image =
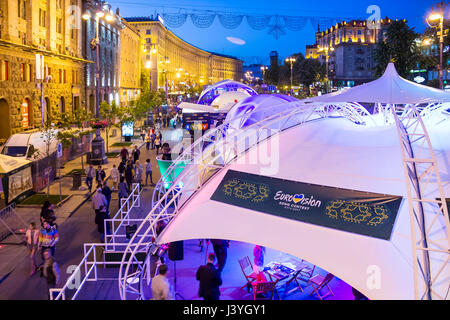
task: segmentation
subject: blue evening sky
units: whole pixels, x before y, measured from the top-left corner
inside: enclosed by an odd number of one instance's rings
[[[214,12],[223,12],[256,15],[273,14],[292,16],[341,17],[351,17],[366,19],[372,14],[367,12],[367,8],[372,5],[376,5],[380,8],[381,18],[387,17],[394,19],[407,19],[410,26],[415,28],[416,32],[423,32],[426,26],[425,17],[431,6],[439,1],[433,0],[362,0],[356,1],[340,0],[322,0],[318,1],[310,0],[305,1],[301,0],[210,0],[108,0],[114,9],[118,7],[122,17],[139,16],[148,16],[157,13],[176,13],[183,9],[189,13],[193,10],[197,11],[210,10]],[[273,50],[278,51],[280,58],[299,52],[304,53],[305,45],[314,43],[314,33],[317,29],[317,25],[313,26],[309,22],[301,31],[293,32],[285,29],[285,34],[276,39],[268,33],[268,28],[258,32],[249,27],[245,18],[239,27],[232,30],[223,28],[217,17],[211,27],[203,29],[194,26],[189,16],[185,24],[178,28],[170,28],[177,36],[194,45],[206,50],[238,57],[249,63],[268,63],[269,53]],[[246,44],[240,45],[228,41],[226,37],[232,37],[244,40]]]

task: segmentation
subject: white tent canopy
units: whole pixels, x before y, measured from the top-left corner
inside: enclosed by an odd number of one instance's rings
[[[316,97],[303,100],[305,102],[333,102],[331,103],[346,102],[374,103],[389,104],[410,104],[429,103],[450,102],[450,93],[441,90],[418,84],[400,77],[397,72],[393,63],[390,62],[383,76],[371,82],[354,87],[344,91],[332,93]]]
[[[286,125],[285,129],[255,143],[228,162],[195,193],[181,192],[179,203],[183,205],[157,239],[158,243],[166,243],[185,239],[216,238],[234,240],[263,245],[304,259],[332,273],[372,299],[415,299],[415,289],[412,238],[408,198],[409,192],[402,154],[403,142],[399,139],[397,125],[393,123],[372,127],[360,124],[345,116],[316,118],[303,124],[300,116],[293,125],[275,112],[275,117],[280,117],[281,124]],[[324,186],[403,197],[389,241],[281,217],[234,205],[213,200],[211,197],[229,170]],[[294,111],[303,109],[313,112],[324,103],[346,103],[359,102],[387,104],[408,104],[450,102],[450,94],[405,80],[398,75],[393,64],[389,64],[385,74],[375,81],[342,92],[304,100],[312,105],[289,103]],[[439,122],[424,121],[435,156],[441,182],[439,186],[445,198],[450,198],[450,139],[450,118],[443,116]],[[184,179],[174,182],[184,190],[195,189],[204,177],[198,175],[204,164],[200,162],[184,169]],[[434,289],[442,296],[447,296],[448,282],[443,281],[436,284]],[[368,283],[372,270],[378,270],[380,283],[371,287]],[[441,215],[436,231],[439,235],[446,230],[444,226],[449,223]],[[440,197],[440,190],[432,189],[426,196],[431,199]],[[441,273],[448,279],[450,275],[448,263]],[[230,136],[230,142],[238,135],[245,136],[244,129]],[[414,153],[421,154],[425,149],[424,145],[414,148]],[[215,157],[219,154],[226,158],[227,149],[213,153]],[[443,251],[444,258],[429,262],[439,264],[446,256]],[[254,127],[262,126],[261,121],[255,123]],[[219,139],[211,148],[221,144]],[[239,149],[234,143],[232,148]]]
[[[183,113],[191,113],[204,112],[215,113],[216,111],[216,109],[212,107],[211,106],[198,104],[185,102],[181,102],[177,107],[183,110]]]
[[[182,209],[161,235],[159,242],[163,243],[186,239],[209,238],[220,238],[259,244],[300,257],[334,274],[372,299],[413,299],[413,270],[411,264],[411,241],[406,238],[410,231],[408,202],[403,170],[400,144],[397,138],[395,125],[372,129],[357,125],[345,119],[330,118],[293,128],[260,143],[212,178]],[[391,239],[387,241],[292,220],[215,201],[210,199],[228,169],[261,175],[262,164],[250,164],[244,159],[262,159],[276,145],[280,156],[269,165],[276,166],[277,172],[271,177],[340,188],[400,196],[404,198],[400,206]],[[442,135],[437,133],[435,142],[440,144],[438,153],[446,196],[450,198],[450,168],[445,160],[450,157],[450,143],[438,139]],[[368,276],[371,266],[376,266],[381,273],[381,283],[379,288],[374,289],[367,286]],[[449,133],[446,121],[439,128]]]
[[[232,91],[228,92],[225,92],[219,95],[211,104],[212,107],[216,108],[218,112],[222,112],[226,113],[227,112],[238,102],[250,96],[248,93],[240,91]]]

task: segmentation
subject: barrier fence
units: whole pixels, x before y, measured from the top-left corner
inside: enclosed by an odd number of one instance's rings
[[[49,291],[51,300],[64,300],[69,297],[69,292],[75,291],[70,297],[71,301],[77,299],[81,291],[85,286],[87,282],[117,280],[117,278],[103,277],[99,271],[99,267],[103,267],[102,269],[109,267],[119,267],[122,260],[114,261],[115,260],[107,261],[106,254],[123,254],[128,245],[129,237],[126,232],[120,232],[129,225],[141,223],[144,219],[136,219],[130,218],[130,214],[134,208],[140,208],[140,203],[141,189],[139,184],[132,184],[132,190],[129,196],[125,199],[121,199],[121,203],[117,212],[111,219],[105,219],[104,226],[106,232],[109,223],[111,227],[110,233],[105,235],[105,243],[84,243],[84,255],[81,261],[76,267],[71,270],[72,274],[66,281],[62,288],[54,288]],[[140,244],[140,248],[136,248],[136,252],[141,252],[146,254],[147,247]],[[143,262],[136,260],[134,264],[138,265],[143,264]]]

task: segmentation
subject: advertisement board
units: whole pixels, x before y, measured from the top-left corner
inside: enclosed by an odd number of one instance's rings
[[[213,200],[248,209],[333,229],[355,233],[389,241],[402,198],[401,196],[379,194],[368,192],[351,190],[281,179],[229,170],[210,199]]]

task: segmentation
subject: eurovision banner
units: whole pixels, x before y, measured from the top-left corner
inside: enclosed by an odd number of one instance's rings
[[[244,208],[316,225],[359,234],[386,240],[390,239],[393,227],[403,197],[397,196],[380,194],[311,184],[229,170],[210,199],[217,201]]]

